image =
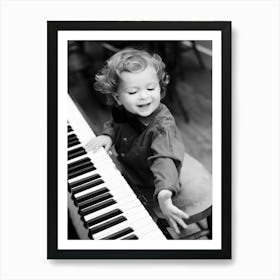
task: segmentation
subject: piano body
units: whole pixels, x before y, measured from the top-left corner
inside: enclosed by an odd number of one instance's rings
[[[95,136],[92,130],[71,98],[68,95],[68,210],[71,220],[80,239],[109,240],[113,239],[120,240],[133,240],[137,239],[150,240],[165,240],[165,236],[154,221],[151,216],[120,172],[113,161],[103,148],[94,154],[85,152],[83,145]]]

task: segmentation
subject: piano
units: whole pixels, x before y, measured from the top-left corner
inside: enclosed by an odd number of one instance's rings
[[[95,153],[91,152],[87,153],[84,146],[88,141],[96,136],[88,124],[71,98],[68,95],[68,203],[68,212],[77,233],[80,239],[107,240],[134,240],[138,239],[149,240],[163,240],[167,239],[163,233],[159,228],[119,170],[111,158],[102,147]]]

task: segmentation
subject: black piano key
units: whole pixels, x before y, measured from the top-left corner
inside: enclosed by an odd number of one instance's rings
[[[86,157],[84,158],[83,158],[79,160],[75,161],[70,164],[68,164],[68,171],[71,171],[78,168],[82,166],[86,163],[91,163],[93,166],[93,164],[90,160],[90,159]]]
[[[115,209],[113,210],[112,210],[99,216],[85,222],[86,227],[90,227],[92,226],[100,223],[114,217],[123,213],[120,209]]]
[[[80,172],[83,172],[81,171],[89,167],[92,167],[92,170],[95,170],[95,168],[92,163],[88,162],[90,163],[86,163],[80,164],[82,165],[77,168],[71,169],[73,170],[68,170],[68,178],[73,178],[79,176]],[[76,175],[77,174],[79,175]]]
[[[85,201],[80,203],[78,206],[79,210],[79,214],[81,210],[90,206],[96,204],[100,202],[108,199],[114,196],[108,192],[105,193],[100,195]]]
[[[78,140],[78,138],[75,134],[71,134],[69,135],[68,136],[68,141],[77,140]]]
[[[99,185],[105,182],[101,179],[97,179],[94,181],[92,181],[79,186],[74,188],[71,190],[72,194],[76,194],[77,193],[85,190]]]
[[[81,175],[88,172],[95,170],[95,168],[91,165],[89,165],[80,170],[78,170],[70,174],[68,172],[68,179],[71,179]]]
[[[74,137],[78,138],[78,136],[74,133],[70,133],[72,134],[68,135],[68,140],[69,138],[72,139]]]
[[[89,229],[89,234],[93,234],[92,235],[109,228],[113,226],[118,224],[127,220],[128,219],[123,216],[119,216],[109,221],[103,223],[99,225],[93,227]]]
[[[69,124],[68,126],[68,132],[74,131],[73,130],[72,128]]]
[[[67,136],[68,142],[79,140],[77,136],[74,134],[69,135]]]
[[[83,167],[85,165],[91,163],[89,164],[93,165],[90,160],[89,158],[84,158],[82,159],[81,159],[70,164],[68,164],[68,172],[71,172],[77,169],[79,169]]]
[[[93,179],[91,180],[83,180],[81,181],[85,183],[77,184],[75,184],[73,188],[72,184],[69,184],[68,182],[68,190],[70,193],[72,189],[76,189],[78,187],[90,184],[94,181],[99,178],[100,178],[102,177],[98,174],[94,174],[93,176],[89,176]]]
[[[128,234],[133,232],[133,229],[129,227],[124,229],[123,229],[117,232],[107,236],[101,239],[103,240],[107,240],[116,239]]]
[[[76,140],[76,141],[69,143],[68,144],[68,148],[74,147],[75,146],[81,144],[79,140]]]
[[[81,179],[69,184],[69,185],[71,189],[75,187],[88,182],[96,179],[102,177],[98,174],[95,174],[91,175],[87,177]]]
[[[68,139],[68,146],[69,146],[74,143],[80,143],[79,139],[76,137],[75,137],[71,139]]]
[[[68,141],[68,147],[77,146],[75,145],[81,144],[79,140],[77,139],[73,139],[75,140]]]
[[[86,154],[86,152],[84,148],[83,147],[79,147],[77,148],[76,148],[70,151],[68,151],[68,160],[70,160],[76,157]]]
[[[68,176],[73,176],[71,175],[76,174],[83,170],[85,168],[90,167],[88,166],[93,167],[93,171],[95,169],[92,163],[90,162],[82,162],[84,163],[80,163],[80,165],[75,167],[70,168],[70,170],[68,167]],[[75,178],[78,175],[74,175]]]
[[[120,239],[122,240],[133,240],[140,239],[134,234],[130,235],[126,237]]]
[[[78,205],[83,202],[87,200],[97,196],[103,193],[108,192],[109,192],[109,189],[105,187],[103,188],[101,188],[97,190],[83,195],[76,198],[77,197],[73,197],[74,203],[76,205]]]
[[[81,211],[81,216],[83,217],[81,217],[83,220],[84,216],[97,211],[105,208],[112,205],[118,203],[113,199],[108,199],[108,200],[101,202],[95,205],[93,205],[82,210]]]

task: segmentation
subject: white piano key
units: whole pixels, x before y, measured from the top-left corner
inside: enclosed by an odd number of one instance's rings
[[[107,172],[104,170],[101,171],[97,170],[104,181],[108,183],[109,184],[114,184],[114,182],[119,181],[117,182],[122,182],[126,187],[131,189],[128,184],[127,182],[120,173],[119,171],[113,170],[108,169],[108,172]]]
[[[120,203],[125,200],[127,201],[128,197],[132,199],[137,199],[136,195],[130,193],[125,189],[120,187],[120,188],[116,190],[113,193],[110,189],[109,193],[113,196],[112,197],[108,199],[113,199]]]
[[[93,162],[95,167],[97,168],[95,169],[104,170],[102,169],[107,170],[114,170],[118,173],[120,174],[118,168],[117,170],[116,166],[111,163],[103,163],[91,161]]]
[[[98,167],[102,167],[101,168],[105,166],[107,168],[111,168],[116,169],[118,170],[113,162],[114,161],[102,160],[104,159],[94,160],[89,156],[89,158],[94,165],[98,168]]]
[[[166,238],[162,232],[161,232],[159,228],[155,228],[157,229],[152,229],[152,230],[144,234],[137,234],[137,232],[134,233],[140,238],[138,239],[147,240],[166,240]]]
[[[133,232],[129,232],[131,233],[128,233],[118,238],[116,238],[116,240],[120,240],[124,239],[129,236],[134,235],[136,236],[137,235]],[[138,239],[139,239],[138,235],[137,238]]]
[[[90,214],[84,216],[84,220],[87,221],[88,221],[101,215],[110,212],[111,210],[118,209],[119,209],[124,212],[141,204],[141,202],[137,199],[132,200],[128,199],[128,201],[118,202],[115,204],[100,210]]]
[[[91,151],[87,153],[94,159],[97,159],[101,157],[102,157],[102,159],[112,160],[108,157],[107,156],[108,154],[107,153],[104,149],[104,147],[103,149],[102,147],[97,150],[98,151],[93,152]]]
[[[67,136],[69,136],[76,134],[75,133],[73,130],[69,132],[68,131]]]
[[[139,212],[143,212],[147,214],[146,217],[146,226],[144,226],[140,228],[134,228],[134,234],[137,235],[138,238],[145,239],[166,239],[166,238],[160,230],[156,224],[146,210],[147,209],[142,209],[144,208],[143,205],[139,205],[142,206],[138,208],[137,211]],[[124,216],[126,216],[126,214],[131,225],[133,221],[133,215],[131,218],[131,213],[129,216],[125,211]],[[123,238],[122,236],[120,239]]]
[[[94,186],[88,189],[84,190],[80,192],[75,193],[74,196],[76,198],[78,198],[84,195],[89,194],[93,192],[102,188],[107,187],[111,192],[115,189],[117,189],[122,188],[124,190],[126,190],[126,188],[123,188],[122,187],[122,184],[118,182],[115,182],[114,186],[111,186],[105,183],[105,182],[103,183],[102,183],[96,186]]]
[[[103,188],[105,187],[109,189],[105,184],[106,183],[100,183],[100,184],[93,186],[89,187],[89,188],[75,193],[75,190],[76,191],[78,187],[76,187],[70,190],[74,193],[73,196],[76,199],[84,195],[89,194],[93,192]]]
[[[98,240],[108,236],[124,229],[130,227],[132,228],[130,223],[126,220],[120,223],[113,226],[109,228],[95,234],[92,234],[92,238],[96,240]]]
[[[120,177],[120,173],[113,169],[108,168],[108,170],[106,170],[96,169],[83,174],[75,177],[68,180],[68,183],[71,184],[82,179],[88,178],[89,177],[95,174],[98,174],[104,178],[105,178],[105,180],[111,181],[112,179],[110,178],[114,177],[115,178]]]
[[[86,154],[79,156],[69,160],[68,161],[68,162],[66,163],[71,164],[82,159],[89,158],[96,168],[101,168],[105,167],[106,170],[112,169],[118,171],[119,173],[119,171],[116,167],[112,160],[104,159],[103,157],[103,159],[99,156],[100,157],[97,161],[97,159],[93,160],[92,156],[89,155],[89,154]],[[108,154],[107,156],[109,157]]]
[[[141,218],[147,217],[148,218],[150,217],[148,213],[143,211],[143,207],[142,209],[141,204],[139,204],[139,205],[133,208],[126,210],[123,215],[129,220],[132,222],[133,222]]]
[[[98,189],[104,187],[108,187],[106,188],[110,189],[113,193],[115,189],[123,188],[121,189],[126,190],[127,193],[133,195],[134,193],[133,191],[124,184],[123,185],[123,181],[118,178],[112,178],[112,181],[104,181],[98,184],[99,185],[90,186],[86,189],[78,192],[75,191],[79,188],[80,185],[71,188],[71,191],[76,192],[76,193],[74,195],[76,198],[86,194],[88,194]],[[98,178],[98,179],[91,182],[94,184],[94,182],[101,179],[102,181],[102,178]],[[83,185],[82,183],[81,185]]]
[[[126,218],[131,220],[129,221],[135,221],[141,218],[148,217],[149,217],[148,213],[147,212],[143,212],[141,207],[139,205],[135,207],[127,210],[125,213],[118,214],[118,215],[113,217],[94,225],[89,227],[89,229],[92,228],[96,227],[101,226],[110,221],[111,221],[120,216],[124,216]]]
[[[146,216],[135,221],[127,220],[108,229],[93,236],[94,239],[101,239],[106,237],[119,231],[128,227],[130,227],[134,230],[137,230],[144,227],[148,227],[149,223],[153,223],[153,221],[149,220],[146,219]]]
[[[85,154],[74,158],[67,161],[67,164],[70,164],[79,160],[86,158],[88,158],[87,154]]]
[[[134,230],[132,226],[137,227],[137,224],[146,225],[147,225],[147,223],[151,221],[145,221],[145,217],[139,217],[138,219],[133,222],[131,221],[126,220],[119,223],[115,225],[97,233],[93,234],[92,233],[92,238],[97,240],[108,236],[129,227],[132,228],[134,234]]]
[[[80,144],[70,147],[67,148],[67,152],[71,152],[69,151],[82,147],[80,148],[84,148],[82,144]]]
[[[95,153],[91,152],[86,152],[86,154],[79,156],[69,160],[68,161],[67,163],[70,164],[81,159],[87,158],[91,159],[94,164],[102,163],[106,164],[105,163],[116,166],[115,165],[109,156],[105,152],[105,154],[99,150]],[[68,148],[68,152],[74,149],[74,148],[83,147],[84,149],[84,146],[80,144],[73,146]]]
[[[118,238],[120,240],[121,240],[128,236],[133,234],[137,236],[139,238],[137,239],[153,240],[157,240],[166,239],[166,238],[163,234],[158,228],[154,226],[154,222],[152,222],[148,221],[146,225],[145,223],[145,226],[138,228],[139,229],[134,228],[132,233],[129,233],[125,235]]]
[[[82,179],[89,177],[95,174],[98,174],[97,170],[93,170],[91,171],[86,173],[73,178],[68,180],[68,183],[71,184]]]
[[[146,239],[142,237],[144,236],[152,233],[155,231],[154,225],[154,222],[148,221],[146,221],[145,224],[140,227],[132,227],[133,229],[133,233],[140,239]]]
[[[116,215],[107,219],[102,221],[102,222],[97,223],[88,227],[88,229],[91,229],[96,227],[101,226],[107,223],[108,222],[109,222],[115,219],[116,218],[121,217],[119,216],[124,216],[124,213],[120,213]]]
[[[147,223],[141,227],[134,228],[135,235],[136,234],[139,238],[140,239],[166,239],[166,238],[157,226],[153,220],[151,221],[147,220]]]

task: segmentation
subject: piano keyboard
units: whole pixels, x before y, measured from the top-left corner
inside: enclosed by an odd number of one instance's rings
[[[161,240],[166,238],[160,230],[147,211],[128,184],[109,156],[103,148],[99,149],[96,153],[87,153],[83,146],[91,139],[95,137],[91,129],[80,113],[70,97],[68,97],[68,203],[69,213],[75,228],[78,234],[81,239],[108,240],[114,239],[121,240],[137,239],[150,240]]]

